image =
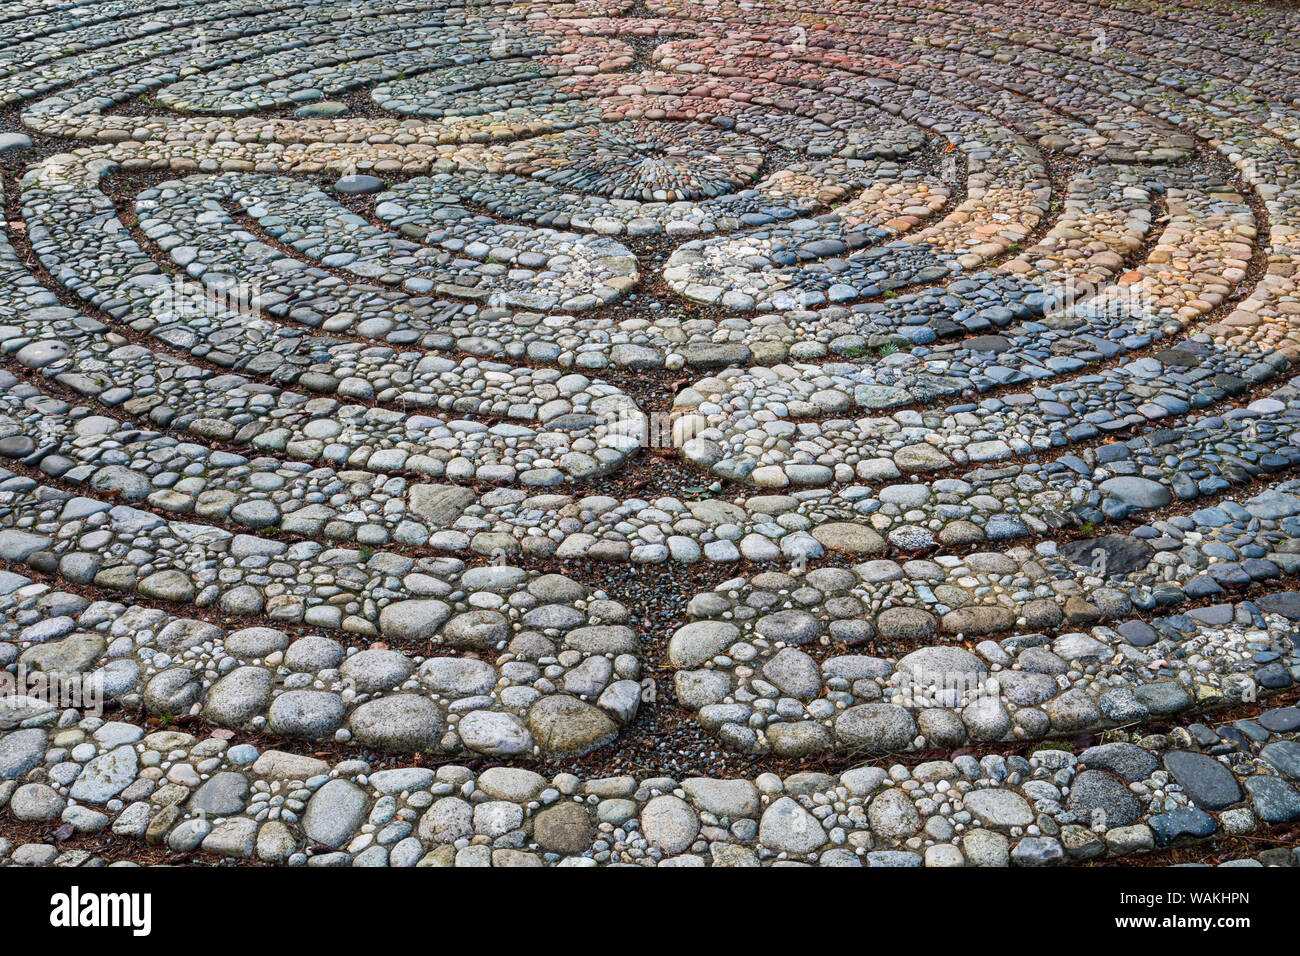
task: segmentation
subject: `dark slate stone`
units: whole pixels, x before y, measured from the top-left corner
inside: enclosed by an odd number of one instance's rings
[[[1271,743],[1263,747],[1259,755],[1276,769],[1283,776],[1291,780],[1300,780],[1300,742],[1287,740]]]
[[[1268,730],[1274,733],[1288,733],[1300,729],[1300,708],[1294,707],[1277,708],[1263,713],[1257,718],[1257,722]]]
[[[1088,821],[1096,820],[1098,812],[1106,827],[1126,826],[1135,822],[1142,817],[1142,804],[1126,786],[1107,773],[1099,770],[1085,770],[1077,776],[1072,784],[1069,799],[1069,808]]]
[[[371,175],[348,175],[340,178],[335,185],[337,192],[344,194],[366,194],[380,191],[383,187],[382,181]]]
[[[1203,608],[1193,609],[1188,612],[1188,616],[1207,626],[1222,626],[1232,623],[1234,616],[1234,607],[1229,604],[1219,604]]]
[[[1290,620],[1300,620],[1300,592],[1277,592],[1259,597],[1255,602],[1265,612],[1278,614]]]
[[[1158,633],[1149,625],[1139,620],[1127,620],[1116,629],[1119,634],[1132,645],[1136,647],[1145,647],[1156,643],[1159,639]]]
[[[1107,770],[1118,775],[1131,782],[1145,780],[1159,767],[1158,761],[1153,755],[1134,744],[1128,743],[1112,743],[1091,747],[1084,751],[1079,758],[1080,763],[1086,767]]]
[[[1160,607],[1169,607],[1181,604],[1186,600],[1186,595],[1182,588],[1172,584],[1162,584],[1153,589],[1152,596],[1156,605]]]
[[[1208,575],[1221,584],[1229,586],[1242,586],[1250,583],[1251,577],[1238,563],[1228,561],[1211,565],[1207,570]]]
[[[1230,742],[1242,750],[1249,750],[1250,748],[1248,739],[1235,727],[1225,726],[1217,729],[1216,733],[1224,740]]]
[[[1244,735],[1251,740],[1261,744],[1269,738],[1268,732],[1258,724],[1250,720],[1239,720],[1234,722],[1234,726]]]
[[[1267,823],[1276,823],[1289,822],[1300,819],[1300,791],[1277,777],[1256,775],[1246,779],[1245,786],[1250,795],[1255,815]]]
[[[1223,590],[1213,578],[1208,578],[1204,575],[1197,575],[1182,586],[1188,597],[1211,597],[1215,594],[1222,594]]]
[[[1225,765],[1214,759],[1202,754],[1184,751],[1172,751],[1164,756],[1164,765],[1196,805],[1209,810],[1220,810],[1233,805],[1242,799],[1241,789],[1232,773]]]
[[[1200,358],[1188,351],[1180,349],[1168,349],[1155,354],[1156,360],[1167,366],[1180,367],[1195,367],[1201,364]]]
[[[1201,747],[1207,747],[1219,744],[1219,739],[1213,730],[1204,724],[1200,723],[1189,724],[1187,729]]]
[[[1106,576],[1124,575],[1145,568],[1155,552],[1149,544],[1135,537],[1124,534],[1111,534],[1101,537],[1071,542],[1060,549],[1061,556],[1070,563],[1085,568],[1093,568],[1096,557],[1093,552],[1099,549],[1104,552],[1106,559]]]
[[[1279,568],[1275,563],[1266,559],[1248,557],[1242,563],[1242,567],[1253,580],[1267,580],[1279,576]]]
[[[1240,377],[1226,373],[1219,373],[1211,377],[1214,385],[1231,395],[1237,395],[1243,393],[1248,386],[1247,382]]]
[[[1153,816],[1149,820],[1149,824],[1154,832],[1156,843],[1161,846],[1166,846],[1181,836],[1208,837],[1218,829],[1215,819],[1205,811],[1192,807],[1180,807],[1171,811]]]
[[[1278,660],[1257,669],[1255,673],[1255,679],[1260,686],[1271,689],[1279,689],[1289,687],[1292,682],[1289,670]]]

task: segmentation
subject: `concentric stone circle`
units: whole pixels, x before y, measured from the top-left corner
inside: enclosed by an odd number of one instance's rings
[[[518,144],[525,157],[507,167],[513,174],[535,178],[555,187],[644,202],[672,202],[712,198],[739,190],[755,182],[765,162],[761,143],[699,123],[627,122],[578,127],[569,133],[552,134]]]
[[[0,312],[0,666],[15,690],[0,697],[0,863],[86,863],[104,830],[143,846],[292,865],[1052,865],[1244,835],[1300,820],[1297,760],[1300,384],[1291,374],[1300,338],[1300,61],[1294,12],[1270,4],[1093,2],[823,4],[596,0],[559,4],[208,0],[181,7],[104,2],[0,5]],[[13,845],[4,817],[49,829],[49,841]],[[82,707],[51,705],[48,680],[77,689]]]

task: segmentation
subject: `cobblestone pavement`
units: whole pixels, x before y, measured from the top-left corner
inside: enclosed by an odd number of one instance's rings
[[[1223,865],[1300,866],[1300,369],[1300,11],[1290,4],[1195,0],[1016,0],[1008,3],[581,0],[572,3],[318,0],[0,1],[0,853],[0,865],[131,865],[158,857],[311,866],[1042,866],[1200,849]]]

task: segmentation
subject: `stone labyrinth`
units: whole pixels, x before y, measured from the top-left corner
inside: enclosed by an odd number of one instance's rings
[[[0,1],[0,667],[0,861],[32,865],[238,861],[295,865],[1048,865],[1116,858],[1296,865],[1299,836],[1300,376],[1300,12],[1283,4],[1199,0],[796,2],[609,0],[546,3],[253,0]]]

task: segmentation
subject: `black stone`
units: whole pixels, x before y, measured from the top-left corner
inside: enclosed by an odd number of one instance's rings
[[[27,436],[17,435],[0,439],[0,455],[14,459],[19,459],[31,454],[35,450],[36,446],[33,440]]]
[[[1255,602],[1263,611],[1278,614],[1290,620],[1300,620],[1300,592],[1288,591],[1286,592],[1277,592],[1260,596]]]
[[[1255,679],[1260,686],[1271,689],[1279,689],[1288,687],[1293,683],[1288,668],[1280,662],[1275,661],[1260,668],[1255,671]]]
[[[1239,730],[1248,738],[1256,742],[1262,743],[1268,739],[1269,735],[1265,729],[1253,721],[1249,720],[1239,720],[1234,722],[1234,726]]]
[[[1220,810],[1238,803],[1242,798],[1241,789],[1231,771],[1222,763],[1206,755],[1184,751],[1173,751],[1164,756],[1164,766],[1197,806],[1210,810]]]
[[[1195,367],[1200,365],[1201,361],[1199,357],[1181,349],[1170,349],[1155,353],[1156,360],[1167,366],[1184,367]]]
[[[1220,738],[1233,744],[1235,748],[1245,750],[1250,750],[1249,742],[1245,736],[1241,731],[1234,727],[1226,726],[1218,728],[1217,733]]]
[[[1186,836],[1203,838],[1211,835],[1217,830],[1217,823],[1211,815],[1202,810],[1191,807],[1180,807],[1171,811],[1151,817],[1149,823],[1155,835],[1156,843],[1161,846],[1167,846],[1179,837]]]
[[[1079,755],[1079,762],[1086,767],[1108,770],[1131,782],[1145,780],[1158,768],[1159,762],[1152,754],[1134,744],[1121,742],[1100,745],[1088,748]]]
[[[1277,708],[1263,713],[1257,718],[1257,722],[1266,729],[1274,733],[1287,733],[1300,729],[1300,708],[1294,707]]]
[[[1011,342],[1006,337],[995,335],[976,336],[963,344],[971,350],[998,353],[1008,350],[1011,346]]]
[[[1300,791],[1277,777],[1257,775],[1247,778],[1245,785],[1250,795],[1256,816],[1267,823],[1278,823],[1289,822],[1300,819]]]
[[[377,192],[383,188],[383,182],[374,176],[364,175],[347,175],[340,178],[335,185],[337,192],[344,194],[363,194]]]
[[[1098,770],[1085,770],[1077,776],[1071,786],[1069,808],[1079,814],[1085,820],[1091,822],[1099,812],[1106,827],[1126,826],[1135,822],[1142,817],[1142,804],[1127,787],[1105,772]]]
[[[1291,780],[1300,780],[1300,742],[1289,740],[1284,740],[1268,744],[1261,749],[1260,756],[1271,765],[1283,776]]]
[[[1140,620],[1127,620],[1116,628],[1117,632],[1134,647],[1145,647],[1156,643],[1159,639],[1159,635],[1151,626]]]
[[[1145,568],[1155,552],[1149,544],[1137,538],[1123,534],[1112,534],[1100,537],[1072,542],[1059,549],[1061,556],[1067,561],[1079,567],[1091,569],[1097,556],[1093,552],[1099,549],[1105,554],[1105,573],[1107,577],[1126,574]]]

